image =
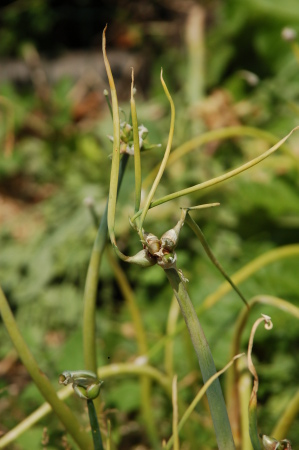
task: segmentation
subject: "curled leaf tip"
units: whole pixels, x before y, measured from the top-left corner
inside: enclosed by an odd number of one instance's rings
[[[273,324],[271,320],[271,317],[267,315],[263,314],[261,314],[265,322],[265,329],[267,330],[271,330],[273,328]]]

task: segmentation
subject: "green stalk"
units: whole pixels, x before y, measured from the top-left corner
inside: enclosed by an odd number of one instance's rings
[[[238,391],[240,402],[240,420],[241,430],[235,430],[233,430],[233,424],[231,420],[232,429],[235,440],[237,446],[243,450],[252,450],[252,447],[248,427],[249,418],[248,411],[248,407],[251,394],[252,381],[251,376],[247,369],[247,362],[245,357],[237,361],[237,370],[239,374],[238,385]],[[242,432],[240,437],[240,431]]]
[[[176,374],[173,378],[172,387],[172,396],[173,416],[172,425],[173,433],[172,438],[173,436],[173,450],[179,450],[179,446],[180,446],[179,442],[178,421],[178,405],[177,384],[177,376]]]
[[[216,373],[216,370],[212,355],[201,326],[184,284],[181,279],[176,269],[166,269],[165,272],[180,306],[187,327],[196,353],[204,382],[205,382]],[[226,450],[235,449],[229,421],[223,396],[219,380],[217,378],[207,391],[207,396],[216,435],[219,450]]]
[[[107,254],[109,262],[113,270],[114,274],[127,305],[133,322],[138,348],[138,355],[144,358],[147,353],[148,348],[145,331],[143,326],[143,322],[141,314],[133,292],[124,273],[113,254],[109,250]],[[143,418],[147,429],[148,437],[154,447],[157,448],[159,440],[158,439],[157,429],[154,423],[151,405],[151,382],[148,376],[143,375],[140,377],[141,391],[141,405]]]
[[[150,191],[145,201],[145,204],[142,211],[140,211],[140,215],[141,215],[139,228],[142,230],[142,226],[154,195],[159,184],[165,169],[171,149],[174,131],[175,113],[175,109],[174,104],[172,98],[164,81],[162,69],[161,68],[161,73],[160,77],[163,88],[166,95],[170,103],[171,109],[171,117],[170,126],[167,145],[163,159],[156,177],[153,183]],[[137,217],[137,212],[132,219],[132,223]]]
[[[83,346],[85,369],[97,372],[96,347],[96,331],[95,327],[96,305],[96,299],[99,275],[99,270],[102,258],[103,251],[106,245],[108,225],[107,227],[108,206],[112,195],[113,203],[115,194],[115,202],[116,204],[117,194],[120,187],[128,160],[128,155],[124,155],[120,162],[116,163],[118,172],[114,180],[116,179],[116,192],[114,195],[114,183],[113,185],[112,194],[109,191],[109,198],[104,212],[93,248],[88,268],[85,286],[84,295],[83,328]],[[119,133],[119,124],[118,107],[115,87],[109,63],[106,54],[106,49],[105,28],[103,34],[103,54],[111,90],[112,102],[114,106],[114,111],[117,110],[118,124],[118,135]],[[110,221],[112,220],[114,226],[113,207],[111,220],[111,209],[110,212]],[[114,128],[116,128],[116,121],[113,119]],[[114,215],[115,213],[115,205],[114,206]],[[100,402],[97,399],[96,403]],[[115,149],[115,140],[114,147]]]
[[[134,153],[135,177],[135,213],[140,209],[141,195],[141,165],[140,150],[139,141],[138,124],[136,106],[134,96],[134,72],[132,67],[132,73],[131,96],[131,112],[133,131]]]
[[[193,186],[173,193],[165,196],[157,200],[152,202],[148,207],[148,209],[152,208],[178,198],[204,189],[210,187],[214,186],[247,170],[265,159],[273,153],[290,137],[293,132],[299,128],[299,127],[295,127],[292,131],[272,147],[261,155],[242,165],[224,174],[206,181]],[[132,221],[136,220],[139,216],[143,214],[143,210],[141,210],[132,217]]]
[[[84,293],[83,329],[83,344],[85,367],[86,370],[97,371],[96,350],[96,332],[95,328],[96,306],[96,300],[100,266],[104,249],[107,241],[107,217],[108,201],[98,230],[98,232],[94,244],[89,264],[86,281]],[[120,163],[118,189],[119,191],[128,160],[128,155],[124,155]]]
[[[176,300],[175,296],[173,296],[170,306],[168,316],[166,328],[166,336],[172,336],[175,332],[178,317],[180,309],[177,301]],[[172,378],[174,374],[173,361],[173,353],[174,343],[173,339],[168,339],[166,342],[164,354],[164,365],[165,371],[168,376]]]
[[[83,427],[71,411],[58,397],[54,388],[45,375],[41,371],[20,332],[6,298],[1,288],[0,289],[0,309],[3,321],[9,335],[23,363],[40,392],[45,399],[50,405],[55,413],[63,424],[68,432],[73,438],[81,450],[92,450],[92,443],[89,435],[84,431]]]
[[[96,412],[94,404],[92,400],[87,400],[88,411],[89,415],[90,423],[94,446],[94,450],[104,450],[103,447],[102,439],[98,421]]]

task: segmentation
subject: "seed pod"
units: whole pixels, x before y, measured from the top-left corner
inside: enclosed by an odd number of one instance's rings
[[[155,264],[156,264],[156,259],[152,257],[148,250],[147,249],[143,249],[135,255],[127,258],[126,262],[136,264],[142,267],[149,267]]]
[[[154,255],[159,252],[159,251],[161,247],[161,243],[157,236],[156,236],[151,233],[144,233],[145,240],[145,244],[147,248],[151,255]]]

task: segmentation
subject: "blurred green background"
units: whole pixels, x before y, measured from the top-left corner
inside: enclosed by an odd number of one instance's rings
[[[67,368],[75,370],[83,367],[82,344],[82,301],[86,272],[96,230],[84,199],[91,197],[100,218],[107,199],[112,146],[107,136],[112,134],[112,123],[103,93],[108,86],[101,54],[101,34],[107,22],[107,48],[123,113],[121,119],[129,118],[131,65],[135,68],[136,97],[138,118],[148,129],[151,144],[161,143],[162,147],[142,154],[143,178],[147,176],[161,159],[167,141],[170,112],[159,78],[161,66],[176,107],[176,124],[173,149],[206,131],[224,127],[245,125],[271,132],[280,139],[299,123],[299,54],[296,35],[292,42],[282,38],[282,31],[286,26],[299,33],[299,5],[297,0],[226,0],[94,1],[19,0],[1,3],[0,13],[0,282],[13,310],[22,333],[44,372],[56,383],[59,373]],[[289,152],[280,150],[258,166],[218,187],[169,203],[150,211],[144,227],[159,236],[178,221],[181,206],[219,201],[222,206],[194,214],[215,254],[229,275],[268,250],[299,241],[299,194],[298,189],[299,135],[295,133],[288,142]],[[256,307],[257,315],[249,319],[250,325],[260,312],[272,315],[274,331],[258,334],[254,348],[260,380],[259,399],[261,403],[260,424],[265,433],[271,429],[298,388],[299,368],[299,332],[295,319],[273,309]],[[157,193],[159,197],[214,177],[260,154],[273,144],[261,139],[235,137],[225,141],[216,141],[196,149],[168,167]],[[100,274],[97,317],[98,358],[100,365],[131,360],[138,354],[130,316],[108,261],[104,258]],[[0,395],[1,433],[8,431],[40,404],[41,399],[15,354],[5,330],[0,323]],[[129,378],[106,382],[103,394],[105,409],[111,419],[116,449],[148,448],[139,415],[139,385]],[[150,346],[154,345],[164,334],[172,294],[161,269],[156,266],[147,270],[121,263],[133,289],[140,307]],[[178,264],[188,278],[191,299],[197,306],[222,283],[222,277],[208,259],[188,228],[183,228],[177,252]],[[299,306],[298,258],[289,258],[266,266],[239,287],[247,298],[260,294],[281,297]],[[234,322],[243,304],[233,292],[200,317],[219,370],[228,361]],[[134,165],[130,161],[119,200],[117,212],[117,232],[119,247],[127,254],[137,253],[141,245],[127,222],[134,209]],[[192,373],[196,382],[182,391],[182,399],[192,401],[199,377],[196,359],[186,337],[180,334],[175,340],[175,370],[181,380]],[[24,435],[10,449],[41,449],[42,427],[48,425],[51,437],[47,449],[60,448],[63,431],[55,418],[49,417]],[[158,388],[154,387],[152,400],[161,438],[169,435],[171,428],[171,405]],[[199,433],[194,425],[194,443],[189,448],[213,449],[215,445],[212,431]],[[287,437],[298,443],[298,418]],[[84,416],[81,402],[70,398],[70,404]],[[162,351],[153,362],[158,367],[163,367]],[[206,418],[207,406],[203,403],[198,412]],[[249,326],[244,333],[244,349],[248,340]]]

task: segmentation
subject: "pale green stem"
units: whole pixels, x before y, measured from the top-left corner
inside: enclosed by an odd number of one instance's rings
[[[100,266],[104,249],[107,241],[107,205],[102,217],[100,225],[93,248],[88,268],[86,281],[85,285],[84,296],[83,327],[83,344],[85,369],[95,372],[97,371],[96,351],[96,331],[95,327],[96,307],[96,301]],[[123,178],[128,159],[128,155],[124,155],[120,164],[118,189],[119,189]]]
[[[252,379],[250,374],[247,369],[247,362],[245,356],[244,359],[242,357],[237,363],[237,370],[239,374],[238,385],[238,391],[240,402],[241,441],[241,450],[252,450],[252,447],[248,427],[249,416],[248,415],[248,407],[251,393],[252,383]],[[233,433],[235,440],[236,445],[238,448],[240,439],[240,434],[239,430],[233,430],[233,425],[231,421]],[[238,445],[236,440],[236,436],[238,440]]]
[[[153,202],[149,205],[148,209],[152,208],[178,198],[216,185],[243,172],[244,171],[249,169],[265,159],[277,150],[290,136],[293,132],[299,128],[299,127],[295,127],[291,132],[272,147],[261,155],[242,165],[220,176],[211,179],[193,186],[173,193],[165,196]],[[143,210],[141,210],[132,217],[132,221],[136,220],[139,215],[143,214]]]
[[[298,414],[299,410],[299,389],[296,394],[292,398],[288,404],[285,410],[280,417],[278,422],[271,433],[271,436],[274,436],[277,440],[281,440],[286,438],[289,429],[292,424],[296,418]]]
[[[136,363],[127,363],[111,364],[100,368],[97,373],[102,380],[116,376],[131,375],[139,376],[144,375],[151,378],[152,380],[157,382],[171,399],[172,392],[170,379],[152,366],[139,364],[137,359]],[[4,449],[8,445],[15,440],[26,431],[52,411],[51,405],[49,403],[45,403],[20,423],[13,429],[0,438],[0,449]],[[57,395],[59,398],[64,400],[73,394],[73,389],[71,385],[69,385],[58,391]],[[87,450],[89,446],[79,448]],[[76,426],[76,418],[74,423]]]
[[[225,367],[219,371],[209,378],[209,379],[200,390],[188,408],[185,412],[180,421],[178,427],[178,433],[180,433],[183,427],[190,417],[190,416],[199,402],[207,391],[208,389],[216,379],[228,369],[234,362],[237,359],[244,355],[244,353],[242,354],[236,355]],[[172,436],[167,443],[166,447],[164,447],[168,450],[170,450],[173,444],[174,436]]]
[[[172,269],[164,270],[167,276],[176,297],[178,301],[196,353],[204,382],[207,382],[209,378],[216,373],[215,364],[203,331],[186,289],[176,269]],[[207,391],[208,400],[217,440],[219,450],[227,450],[235,448],[229,422],[225,404],[219,380],[217,378]]]
[[[0,309],[3,321],[9,335],[24,365],[28,371],[35,384],[45,399],[51,406],[53,410],[65,427],[67,431],[73,438],[81,450],[92,450],[92,441],[89,435],[85,432],[83,427],[72,412],[58,397],[54,388],[46,376],[41,371],[23,338],[19,330],[6,298],[1,288],[0,289]]]
[[[179,305],[174,295],[173,296],[169,310],[166,328],[166,336],[173,336],[175,332],[177,321],[179,314],[180,310]],[[168,339],[166,342],[164,354],[164,365],[165,371],[169,377],[173,377],[174,372],[173,363],[173,350],[174,344],[173,339]]]
[[[239,126],[232,127],[229,127],[208,131],[193,138],[175,149],[170,155],[168,161],[168,167],[179,159],[198,148],[198,147],[216,140],[222,140],[240,136],[243,137],[247,136],[265,140],[271,144],[275,144],[279,139],[278,137],[268,132],[253,127]],[[146,188],[151,185],[159,169],[159,165],[157,165],[148,175],[144,180],[143,187]],[[285,144],[281,146],[281,150],[286,152],[294,161],[298,166],[298,159],[289,147]]]
[[[131,96],[131,112],[133,131],[134,153],[135,177],[135,208],[134,212],[136,213],[140,208],[141,196],[141,163],[140,152],[139,139],[138,124],[136,106],[134,96],[134,72],[132,67],[132,73]]]
[[[123,271],[112,253],[108,249],[107,254],[109,262],[113,270],[114,275],[117,281],[121,291],[126,301],[133,322],[138,348],[138,352],[141,358],[146,358],[146,354],[148,349],[145,331],[143,326],[143,322],[141,314],[133,292]],[[157,447],[158,441],[157,429],[154,422],[151,406],[151,382],[149,377],[142,375],[140,380],[141,382],[141,404],[144,421],[147,428],[148,436],[152,443],[152,445]]]
[[[165,169],[171,149],[173,137],[174,130],[175,114],[175,109],[173,101],[165,83],[163,77],[162,68],[161,70],[161,77],[160,75],[162,85],[166,95],[170,103],[171,109],[171,117],[169,133],[167,145],[164,156],[162,161],[157,175],[153,183],[150,191],[145,201],[143,209],[140,213],[141,215],[139,227],[142,230],[143,223],[157,188],[159,184]],[[132,219],[133,222],[137,217],[136,213]]]
[[[116,245],[115,235],[114,231],[115,219],[117,192],[120,157],[120,125],[118,103],[114,81],[110,66],[106,52],[106,26],[103,31],[102,42],[102,47],[104,62],[109,83],[111,95],[113,118],[113,147],[111,171],[109,195],[108,210],[108,228],[109,234],[112,244]]]
[[[177,375],[175,375],[173,379],[172,386],[172,396],[173,416],[172,424],[173,434],[173,450],[179,450],[179,446],[180,446],[179,442],[178,421],[178,405],[177,384]]]
[[[93,372],[97,372],[96,343],[96,303],[99,275],[99,271],[102,258],[107,239],[107,215],[108,201],[105,210],[101,220],[100,224],[93,248],[89,263],[86,279],[83,301],[84,305],[83,310],[83,350],[85,369]],[[120,163],[118,185],[118,189],[119,191],[128,160],[128,155],[124,155]],[[99,415],[100,414],[101,402],[99,395],[94,401],[94,404]]]

